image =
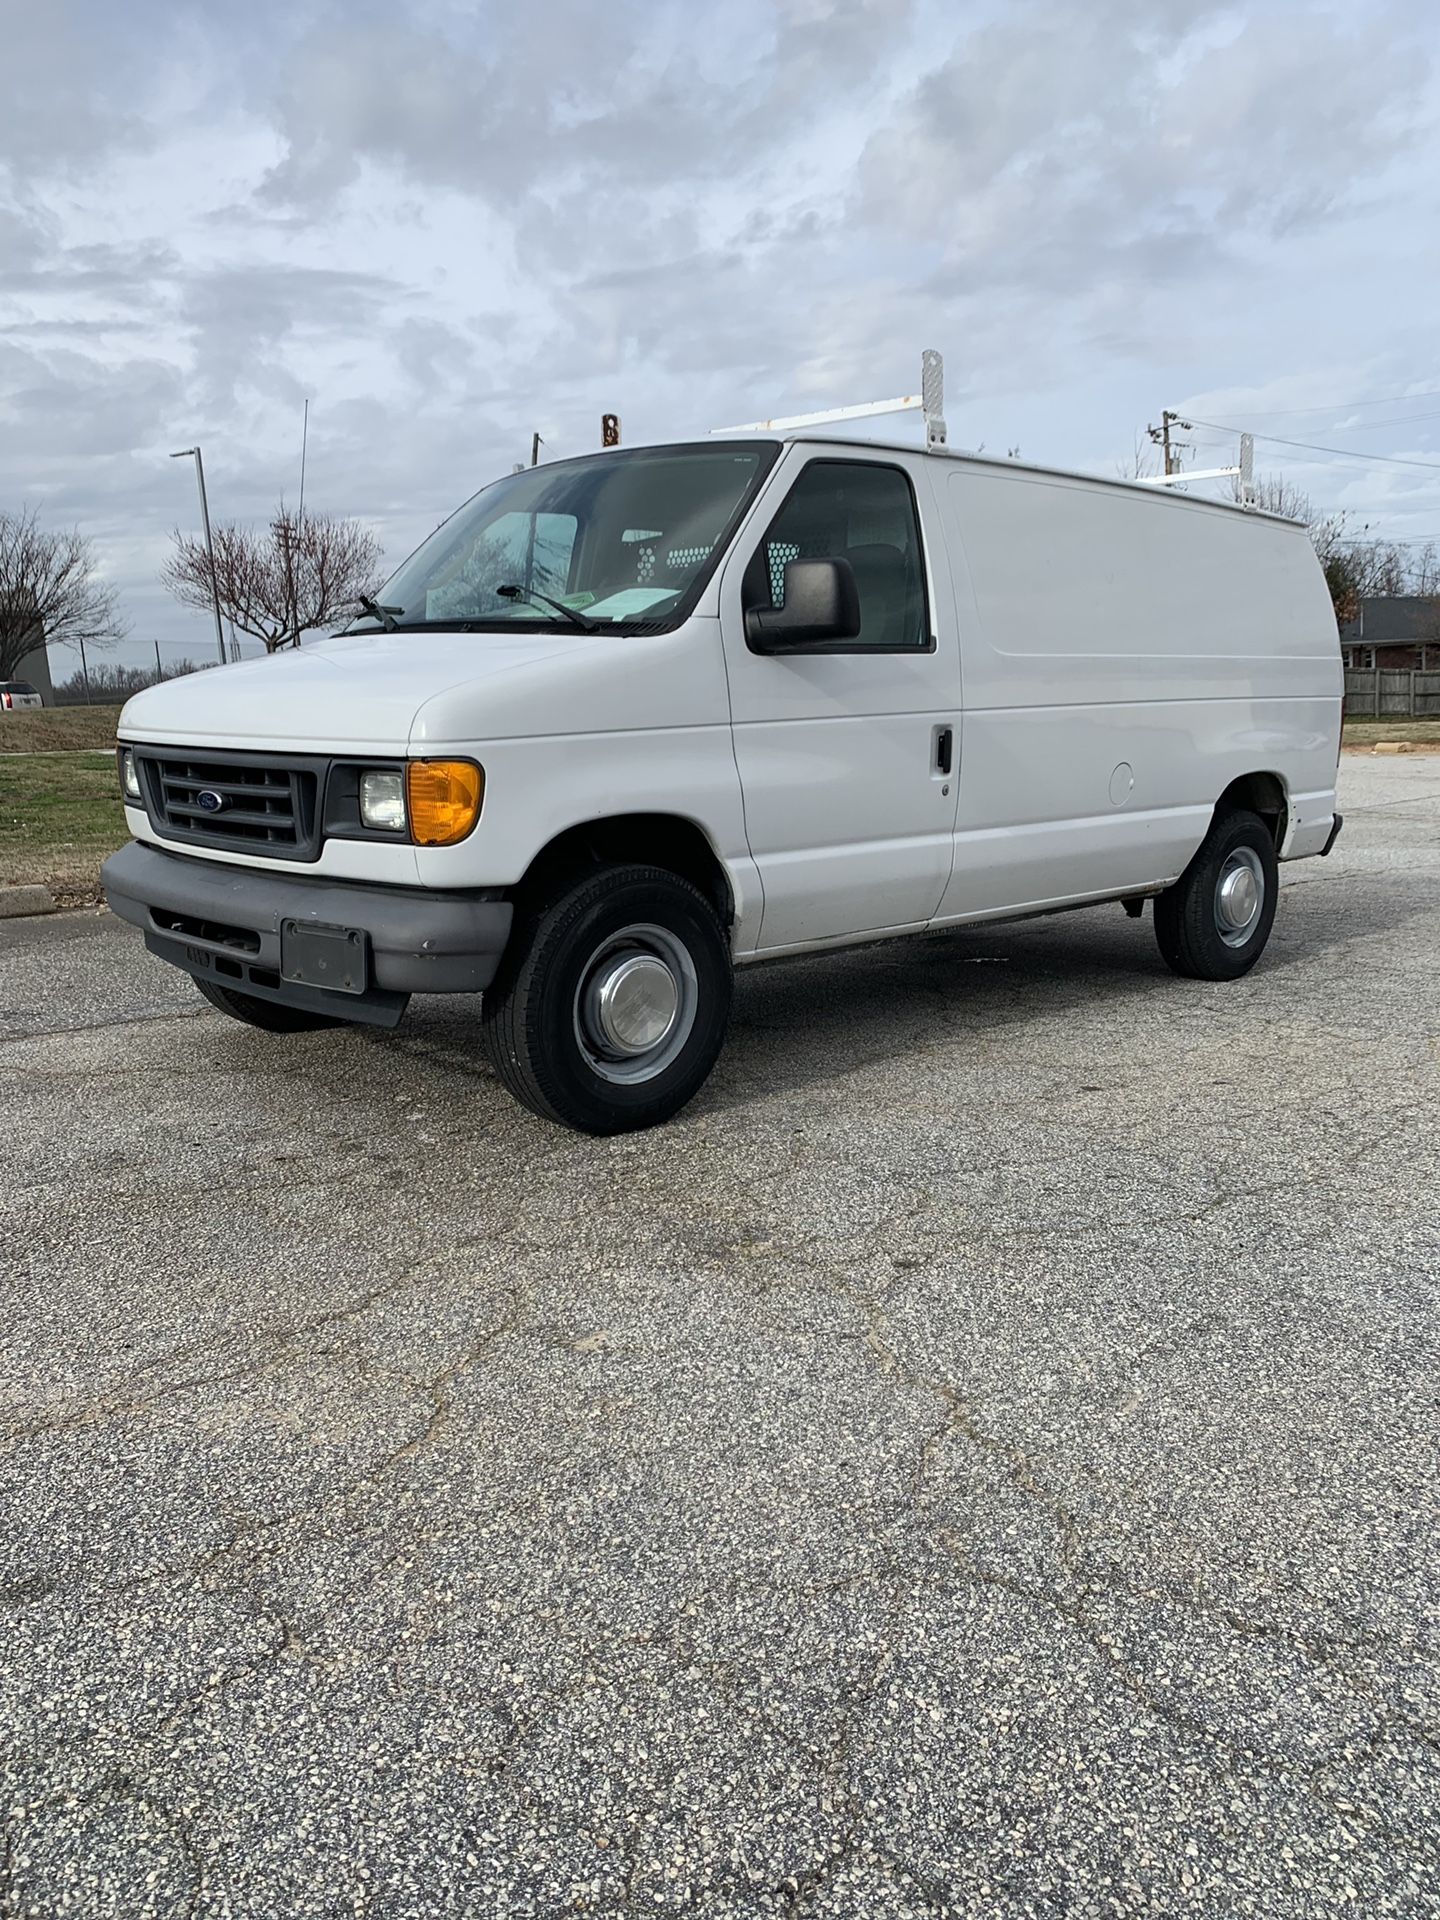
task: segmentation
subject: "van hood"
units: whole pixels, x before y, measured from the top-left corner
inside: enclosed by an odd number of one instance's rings
[[[428,702],[456,687],[473,688],[483,709],[485,684],[595,646],[594,639],[578,632],[477,633],[397,632],[340,637],[262,658],[199,671],[146,690],[125,704],[118,731],[123,738],[162,745],[230,747],[278,747],[299,752],[366,752],[392,756],[406,753],[416,713]]]

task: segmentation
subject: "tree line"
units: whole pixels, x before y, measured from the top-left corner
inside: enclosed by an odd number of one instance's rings
[[[1281,479],[1271,479],[1258,484],[1255,495],[1260,508],[1305,523],[1324,573],[1340,628],[1358,616],[1361,601],[1367,598],[1411,596],[1440,599],[1440,550],[1433,541],[1414,547],[1371,534],[1366,526],[1353,533],[1349,516],[1342,512],[1326,514],[1315,510],[1305,492]]]
[[[186,658],[158,668],[88,661],[67,678],[52,682],[56,705],[101,705],[122,704],[134,695],[154,685],[188,675],[216,662],[197,662]]]

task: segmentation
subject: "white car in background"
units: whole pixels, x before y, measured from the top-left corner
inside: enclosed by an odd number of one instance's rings
[[[35,687],[30,683],[18,680],[0,681],[0,713],[18,710],[43,707],[43,698]]]

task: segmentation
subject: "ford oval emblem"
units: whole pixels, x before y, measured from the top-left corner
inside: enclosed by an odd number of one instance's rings
[[[196,805],[206,812],[213,814],[222,810],[226,804],[225,796],[219,791],[207,788],[199,790],[195,795]]]

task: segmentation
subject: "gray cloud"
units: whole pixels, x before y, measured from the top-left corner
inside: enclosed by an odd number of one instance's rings
[[[170,525],[194,520],[192,476],[167,453],[201,439],[217,515],[258,518],[298,484],[300,410],[312,400],[307,498],[370,519],[397,558],[465,494],[524,454],[536,428],[556,455],[594,445],[601,409],[619,408],[630,440],[913,386],[922,344],[947,350],[952,437],[1110,469],[1158,407],[1202,391],[1252,407],[1438,383],[1428,318],[1435,274],[1416,238],[1431,229],[1438,146],[1423,0],[1285,7],[1272,0],[1010,0],[1003,8],[929,0],[752,0],[701,13],[677,0],[548,0],[476,10],[443,0],[277,0],[179,15],[162,0],[59,0],[26,12],[0,76],[0,506],[26,499],[95,533],[143,643],[154,633],[182,647],[191,628],[153,583]],[[1370,489],[1387,514],[1440,531],[1440,492],[1417,484]],[[1311,488],[1362,491],[1327,469]]]
[[[32,449],[32,462],[42,470],[54,470],[57,462],[129,451],[147,438],[158,415],[176,403],[182,389],[178,369],[163,360],[132,355],[114,369],[101,366],[92,356],[73,347],[54,347],[40,351],[10,342],[0,344],[0,422],[7,437],[13,435]]]
[[[967,36],[916,84],[890,121],[870,135],[858,170],[857,217],[876,228],[895,223],[930,238],[950,264],[982,254],[992,275],[1034,286],[1068,283],[1090,255],[1101,275],[1123,264],[1125,251],[1150,240],[1183,242],[1184,256],[1203,268],[1220,259],[1249,231],[1274,234],[1323,218],[1410,141],[1415,106],[1431,75],[1422,57],[1394,69],[1399,39],[1411,37],[1406,8],[1381,9],[1392,31],[1377,33],[1374,15],[1343,20],[1310,8],[1296,14],[1210,5],[1143,10],[1111,0],[1079,10],[1051,2],[1009,8],[1003,20]],[[1383,115],[1356,109],[1383,97]]]
[[[416,182],[470,194],[506,213],[522,213],[531,200],[581,180],[605,196],[629,188],[663,196],[671,182],[744,174],[796,136],[796,109],[806,116],[871,83],[887,50],[893,58],[911,14],[909,0],[796,0],[700,16],[683,0],[656,0],[624,8],[592,7],[569,0],[533,0],[531,5],[424,23],[424,9],[352,23],[338,12],[317,20],[294,47],[272,111],[287,151],[264,182],[265,197],[282,204],[330,199],[355,180],[366,160],[394,168]]]
[[[32,168],[54,169],[83,163],[99,152],[117,145],[143,145],[149,137],[143,118],[127,106],[121,89],[106,90],[107,60],[95,36],[96,14],[83,0],[47,0],[46,6],[8,6],[3,23],[3,58],[0,62],[0,123],[3,127],[3,160],[22,188]]]
[[[45,256],[50,243],[42,221],[33,213],[16,204],[6,205],[0,202],[0,260],[7,282],[13,286],[32,273]]]

